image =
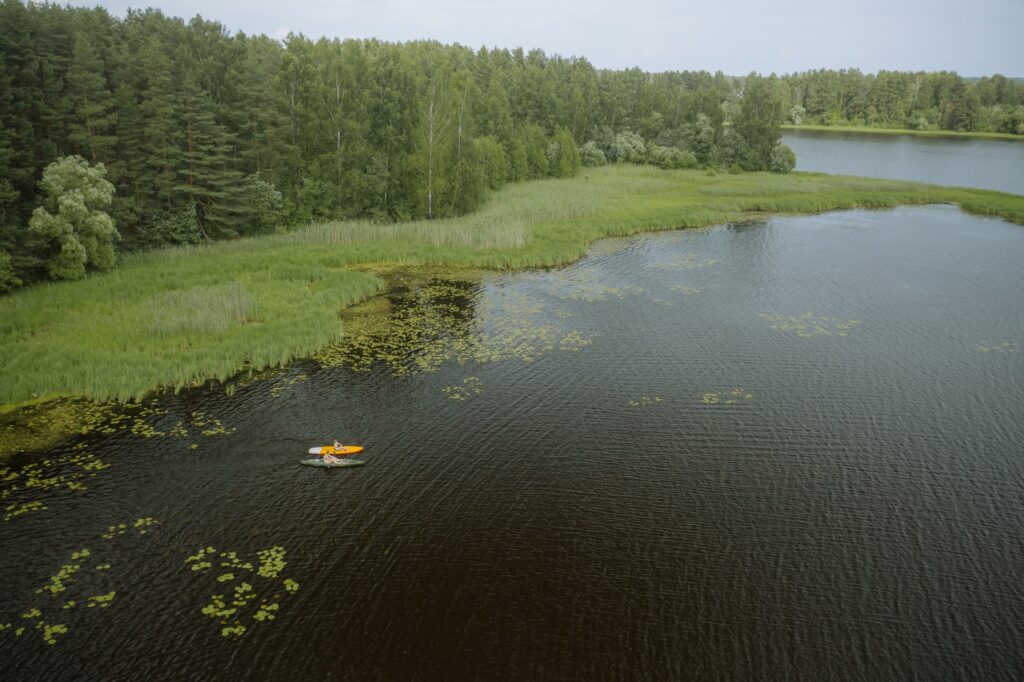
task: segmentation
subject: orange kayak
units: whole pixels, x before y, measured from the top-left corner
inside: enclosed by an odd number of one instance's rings
[[[318,455],[349,456],[363,451],[364,447],[355,445],[344,445],[340,448],[336,448],[332,445],[309,448],[309,454]]]

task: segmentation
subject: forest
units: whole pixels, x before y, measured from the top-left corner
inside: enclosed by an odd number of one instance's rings
[[[788,122],[794,124],[851,125],[917,130],[940,130],[964,132],[991,132],[1024,135],[1024,83],[997,74],[976,79],[966,79],[953,72],[913,72],[881,71],[876,74],[865,74],[856,69],[843,70],[818,70],[784,76],[780,79],[786,90]]]
[[[120,252],[278,232],[311,222],[355,218],[383,223],[464,215],[480,207],[489,193],[507,183],[575,175],[580,167],[619,162],[674,168],[712,167],[734,171],[790,171],[796,164],[792,151],[780,143],[779,125],[788,121],[867,121],[960,127],[994,121],[993,111],[1020,111],[1021,86],[998,76],[971,85],[955,74],[899,74],[820,71],[783,77],[730,78],[718,73],[596,69],[586,58],[549,55],[540,50],[471,48],[426,41],[403,43],[290,36],[284,40],[233,33],[215,20],[171,18],[156,10],[129,11],[123,19],[101,10],[4,0],[0,5],[0,292],[47,279],[80,279],[88,270],[113,268]],[[961,99],[977,102],[969,124],[963,120]]]
[[[728,129],[725,104],[738,102],[737,83],[720,74],[596,70],[585,58],[549,56],[539,50],[473,49],[427,41],[398,44],[369,40],[313,40],[293,34],[284,41],[229,32],[222,24],[197,17],[187,22],[154,10],[130,11],[123,20],[101,10],[4,0],[0,14],[0,290],[49,278],[78,278],[88,269],[112,267],[112,253],[92,242],[107,243],[110,225],[98,226],[76,247],[61,238],[73,230],[56,217],[62,193],[84,182],[95,188],[96,204],[76,208],[81,215],[108,214],[117,229],[113,236],[118,251],[266,233],[319,220],[354,218],[389,221],[455,216],[475,210],[490,191],[508,182],[574,175],[580,166],[622,161],[677,168],[711,164],[753,170],[775,165],[784,171],[792,167],[792,155],[775,149],[785,108],[775,82],[752,76],[747,99],[768,102]],[[44,169],[70,154],[81,158],[79,164],[64,163],[46,180]]]

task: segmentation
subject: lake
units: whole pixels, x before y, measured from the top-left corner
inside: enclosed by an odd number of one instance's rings
[[[49,453],[17,456],[0,475],[6,522],[0,523],[0,665],[6,678],[61,680],[90,678],[455,679],[1015,679],[1024,675],[1024,345],[1024,228],[943,206],[859,210],[599,241],[581,262],[558,270],[404,277],[350,322],[351,340],[312,359],[246,381],[171,394],[94,418],[90,432]],[[365,445],[362,468],[323,470],[298,465],[308,447],[336,438]]]
[[[782,141],[791,147],[797,155],[797,170],[909,180],[937,184],[996,190],[1016,194],[1024,194],[1024,143],[1019,142],[977,139],[916,137],[907,135],[880,135],[786,130]]]

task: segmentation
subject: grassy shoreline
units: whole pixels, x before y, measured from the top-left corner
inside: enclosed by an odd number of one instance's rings
[[[272,367],[312,354],[343,335],[338,311],[382,291],[384,281],[372,272],[375,265],[442,266],[507,269],[567,264],[579,258],[593,241],[606,236],[725,223],[767,214],[815,213],[838,209],[891,207],[902,204],[953,203],[967,211],[1024,224],[1024,197],[996,192],[924,185],[915,183],[808,173],[719,175],[698,171],[663,171],[646,167],[619,166],[588,170],[575,179],[531,182],[503,188],[480,212],[457,219],[392,225],[346,222],[311,225],[293,233],[192,247],[169,249],[128,256],[113,272],[93,275],[80,282],[43,284],[0,299],[0,405],[12,406],[56,397],[84,397],[100,401],[136,399],[156,389],[187,387],[211,379],[227,379],[242,370]]]
[[[826,125],[794,125],[789,124],[781,126],[784,131],[800,131],[834,133],[844,133],[883,136],[897,136],[902,135],[919,137],[980,139],[1019,142],[1024,142],[1024,135],[1017,135],[1006,133],[984,132],[963,132],[943,130],[923,130],[880,128],[876,128],[865,126],[839,125],[830,126]]]

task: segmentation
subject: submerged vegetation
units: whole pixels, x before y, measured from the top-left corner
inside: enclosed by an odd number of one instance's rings
[[[823,315],[819,315],[809,312],[798,316],[791,316],[769,313],[760,313],[760,317],[768,322],[771,329],[792,334],[802,338],[809,338],[817,336],[847,336],[852,329],[860,325],[862,321],[856,320],[846,321]]]
[[[732,405],[737,403],[741,400],[751,400],[754,396],[744,389],[740,388],[732,388],[734,389],[721,391],[704,393],[702,397],[702,403],[714,405]]]
[[[718,174],[696,170],[664,171],[648,167],[622,165],[593,169],[574,179],[528,183],[504,187],[481,211],[461,218],[393,225],[382,231],[362,222],[324,222],[293,233],[147,252],[128,257],[120,268],[74,283],[47,283],[0,298],[0,404],[61,396],[83,396],[98,400],[130,400],[158,388],[191,386],[210,378],[224,379],[245,368],[257,369],[311,356],[344,335],[337,311],[383,290],[386,282],[368,266],[439,266],[514,268],[561,265],[578,259],[590,243],[600,237],[745,220],[763,213],[804,213],[860,207],[881,208],[902,204],[955,203],[970,212],[1024,223],[1024,197],[988,191],[930,186],[907,182],[810,174]],[[670,265],[685,268],[708,264],[696,259]]]

